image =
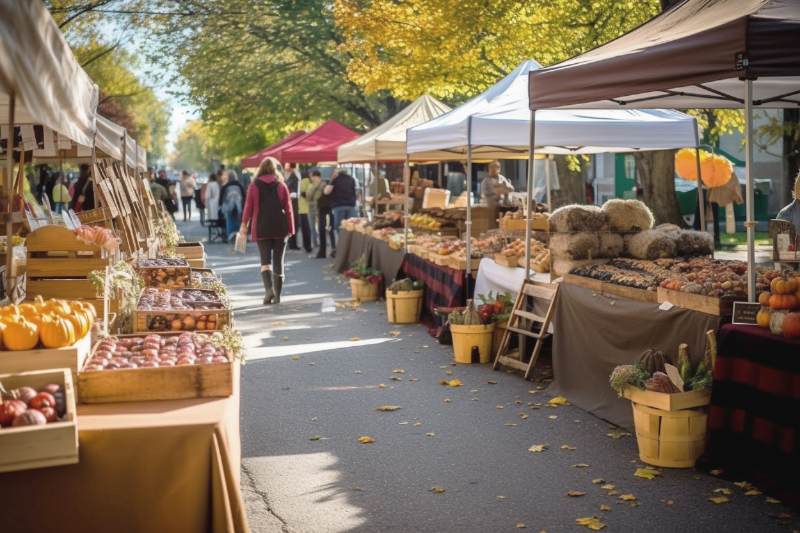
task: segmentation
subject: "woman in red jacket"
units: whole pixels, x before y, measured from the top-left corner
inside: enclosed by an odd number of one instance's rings
[[[278,170],[278,161],[271,157],[266,157],[260,164],[253,182],[248,186],[240,231],[242,237],[246,238],[248,222],[252,219],[251,230],[251,240],[257,244],[261,259],[261,274],[266,293],[263,304],[279,303],[282,286],[285,278],[283,265],[287,239],[295,233],[293,210],[288,189],[283,182],[283,177]]]

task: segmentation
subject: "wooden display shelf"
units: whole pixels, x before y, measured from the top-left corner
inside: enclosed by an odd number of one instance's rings
[[[443,255],[436,253],[431,252],[429,255],[429,260],[438,266],[450,266],[451,262],[450,255],[452,254]]]
[[[101,207],[96,209],[76,213],[77,218],[85,225],[98,224],[112,219],[111,213],[109,209],[105,207]]]
[[[731,316],[733,313],[733,303],[736,301],[746,301],[746,297],[736,298],[718,298],[667,289],[660,287],[657,290],[657,302],[660,303],[668,302],[677,307],[698,311],[717,316]]]
[[[193,259],[189,259],[187,260],[191,269],[204,269],[206,261],[205,257],[201,257],[203,258]]]
[[[526,231],[526,220],[522,219],[515,219],[499,218],[499,231]],[[531,221],[531,231],[549,231],[549,220],[545,218],[541,218],[539,219],[535,219]]]
[[[54,225],[41,227],[29,234],[26,240],[27,256],[27,272],[28,278],[84,278],[93,270],[101,270],[115,262],[115,254],[111,254],[99,246],[81,241],[74,232],[64,227]]]
[[[79,463],[75,394],[73,388],[73,380],[69,370],[61,368],[50,370],[0,375],[0,381],[7,390],[25,386],[32,387],[37,390],[49,384],[58,383],[64,392],[66,411],[66,420],[43,425],[0,429],[0,472],[9,472]]]
[[[27,279],[26,285],[27,300],[33,300],[37,295],[41,295],[45,300],[50,299],[80,300],[89,303],[94,306],[99,317],[103,315],[103,299],[97,296],[94,286],[86,279]],[[118,313],[122,294],[120,290],[116,299],[109,299],[109,313]]]
[[[506,256],[500,253],[496,253],[494,257],[494,261],[498,264],[504,266],[511,267],[515,267],[519,266],[520,256]],[[524,256],[522,259],[524,260]]]
[[[233,394],[233,379],[235,360],[227,363],[216,363],[146,368],[106,370],[100,371],[83,371],[78,374],[78,403],[87,404],[202,398],[226,397]],[[131,338],[137,335],[121,335],[117,338]],[[178,334],[162,333],[165,337]],[[92,355],[97,348],[96,344],[92,349]]]
[[[150,287],[176,289],[180,289],[188,287],[192,269],[189,260],[183,259],[183,264],[175,266],[136,266],[135,271],[144,281],[146,287]],[[162,276],[158,277],[160,272],[164,272]]]
[[[605,295],[621,297],[648,303],[659,303],[657,292],[634,288],[581,276],[570,274],[564,274],[563,279],[565,283],[585,287]]]
[[[135,333],[165,333],[170,332],[170,325],[172,321],[177,320],[184,321],[186,317],[193,317],[196,323],[201,316],[214,317],[214,327],[208,327],[204,330],[199,329],[196,327],[183,329],[179,331],[215,331],[222,329],[223,326],[232,325],[231,309],[207,309],[205,310],[182,310],[178,311],[168,310],[163,311],[157,310],[153,310],[141,311],[137,310],[133,312],[133,327]],[[163,329],[158,325],[162,317],[166,325]],[[213,323],[207,321],[208,325]],[[159,319],[154,323],[154,319]]]
[[[59,369],[67,369],[71,371],[73,376],[77,376],[78,371],[84,364],[88,357],[91,347],[90,333],[70,347],[61,348],[36,348],[32,350],[24,350],[16,351],[6,350],[0,351],[0,373],[13,373]]]
[[[181,255],[187,260],[194,259],[203,259],[205,256],[204,247],[201,242],[186,242],[184,243],[179,243],[176,247],[176,254]]]
[[[458,270],[467,270],[467,258],[461,258],[451,257],[450,260],[449,267]],[[471,270],[476,273],[479,268],[481,258],[473,258],[471,261]]]
[[[646,390],[642,390],[631,386],[623,390],[623,396],[634,402],[657,409],[668,411],[674,411],[706,406],[710,403],[711,388],[708,388],[680,393],[669,394]]]

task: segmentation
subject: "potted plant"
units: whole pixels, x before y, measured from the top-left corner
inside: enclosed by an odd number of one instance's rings
[[[361,301],[374,301],[378,300],[380,294],[379,289],[383,279],[382,271],[366,266],[366,255],[362,254],[360,258],[350,265],[350,269],[344,272],[343,275],[350,279],[351,290],[353,299]]]
[[[485,323],[478,311],[474,306],[473,300],[469,299],[465,311],[455,310],[448,315],[448,320],[453,341],[455,359],[456,363],[489,363],[493,354],[493,337],[496,326],[494,322]]]
[[[488,295],[479,294],[478,299],[483,303],[478,308],[478,312],[485,323],[496,323],[493,339],[492,353],[496,354],[499,348],[506,330],[511,313],[514,304],[514,300],[510,292],[498,293],[495,297],[490,290]]]
[[[402,324],[419,322],[422,309],[424,290],[424,284],[420,281],[414,281],[407,278],[402,280],[396,281],[388,287],[385,294],[387,305],[387,318],[390,323],[398,323]]]
[[[617,366],[610,376],[610,384],[619,394],[631,400],[635,430],[641,460],[652,465],[677,468],[691,468],[704,451],[706,442],[707,405],[709,404],[714,363],[716,356],[716,340],[714,331],[709,329],[704,359],[695,367],[690,363],[687,344],[681,344],[678,349],[678,366],[674,367],[666,354],[654,349],[645,351],[635,364]]]

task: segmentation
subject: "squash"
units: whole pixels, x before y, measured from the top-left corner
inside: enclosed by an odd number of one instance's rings
[[[791,310],[797,307],[799,303],[798,299],[794,294],[788,293],[773,293],[769,301],[770,307],[774,310]]]
[[[762,306],[757,314],[757,325],[762,328],[769,329],[770,327],[770,318],[772,313],[772,309],[768,306],[763,306]]]
[[[11,319],[6,323],[6,327],[3,336],[4,345],[10,350],[31,350],[39,343],[39,334],[38,327],[34,323],[29,321],[22,317],[18,316]]]
[[[56,313],[56,318],[62,319],[67,321],[71,324],[73,333],[73,340],[72,344],[74,344],[75,340],[81,338],[85,335],[84,330],[86,322],[84,316],[79,316],[75,314],[69,315],[71,314]]]
[[[469,299],[467,302],[467,307],[463,314],[464,319],[463,324],[466,325],[482,325],[483,323],[479,313],[474,306],[473,300]]]
[[[40,330],[40,339],[43,345],[47,348],[63,348],[75,344],[75,333],[72,322],[65,317],[57,316],[43,323]]]
[[[33,304],[27,303],[23,303],[18,306],[19,314],[26,318],[30,320],[32,318],[39,315],[40,313],[39,309]]]
[[[46,302],[44,307],[45,311],[49,313],[52,312],[56,313],[69,314],[71,310],[68,302],[64,300],[51,299]]]
[[[640,355],[636,362],[637,363],[641,363],[644,368],[649,374],[653,375],[657,372],[666,373],[665,364],[672,364],[672,361],[668,355],[661,351],[651,348]]]
[[[782,332],[785,337],[791,339],[800,338],[800,313],[796,312],[792,312],[787,314],[784,318],[782,324]]]
[[[762,305],[763,306],[769,306],[769,300],[772,295],[770,292],[766,291],[759,293],[758,299],[758,303]]]
[[[685,343],[681,343],[678,348],[679,351],[678,356],[678,368],[680,376],[684,383],[688,383],[692,376],[692,367],[688,352],[688,345]]]
[[[775,294],[785,294],[794,295],[798,288],[797,280],[791,275],[791,271],[787,270],[784,270],[780,277],[773,279],[770,285],[771,292]]]
[[[771,332],[777,335],[782,335],[783,332],[782,327],[784,318],[788,315],[789,311],[787,310],[773,310],[770,319],[770,328]]]

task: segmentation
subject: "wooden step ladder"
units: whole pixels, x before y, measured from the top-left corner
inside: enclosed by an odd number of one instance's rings
[[[542,347],[543,341],[551,335],[548,331],[559,286],[525,279],[516,299],[494,362],[493,369],[498,370],[501,365],[524,371],[524,378],[528,379],[535,364]],[[506,354],[512,332],[536,339],[536,343],[528,364],[522,361],[521,350],[512,353]],[[534,304],[537,299],[549,302],[544,318],[533,313]]]

